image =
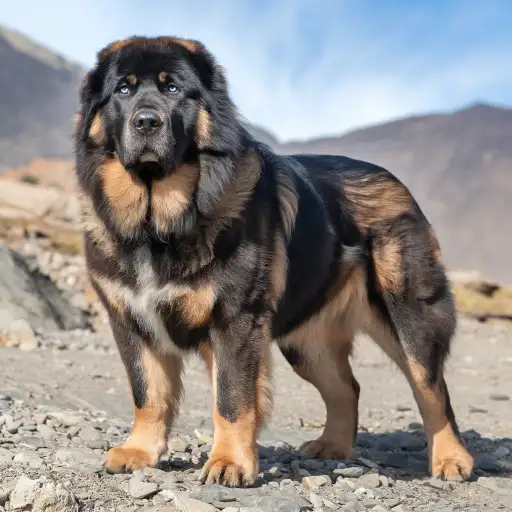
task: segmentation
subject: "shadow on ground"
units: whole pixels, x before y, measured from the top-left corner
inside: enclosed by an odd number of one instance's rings
[[[298,448],[283,442],[259,444],[259,463],[260,477],[254,486],[258,487],[272,480],[277,481],[285,479],[301,482],[304,476],[312,476],[329,475],[334,483],[338,477],[356,478],[377,469],[380,475],[393,479],[407,481],[429,479],[428,460],[425,436],[421,430],[397,431],[385,433],[374,433],[362,432],[358,433],[353,455],[349,460],[337,460],[313,459],[300,453]],[[464,442],[475,459],[475,469],[469,480],[474,481],[481,476],[512,477],[512,438],[488,438],[480,436],[477,432],[472,430],[461,433]],[[188,471],[201,469],[206,460],[210,445],[203,445],[204,455],[197,464],[184,463],[179,459],[170,458],[161,462],[160,469],[168,471]],[[342,471],[348,468],[356,468],[352,470]]]

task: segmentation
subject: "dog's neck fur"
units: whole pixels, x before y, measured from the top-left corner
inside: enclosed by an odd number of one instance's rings
[[[159,245],[172,261],[169,264],[183,273],[194,273],[212,261],[214,245],[218,237],[227,230],[234,229],[233,223],[242,216],[261,176],[263,166],[256,143],[252,143],[247,151],[218,156],[206,151],[199,153],[197,168],[198,178],[197,187],[190,195],[190,201],[186,208],[177,216],[170,215],[167,223],[163,224],[164,215],[172,211],[172,203],[165,205],[165,195],[159,193],[164,202],[160,204],[160,222],[157,230],[152,209],[157,205],[156,201],[151,199],[151,187],[146,187],[140,192],[147,194],[147,206],[139,220],[139,224],[130,232],[121,230],[118,223],[121,217],[130,213],[129,208],[115,212],[102,209],[102,203],[109,198],[104,197],[100,200],[92,201],[88,208],[94,210],[93,223],[89,212],[86,231],[93,229],[94,224],[101,225],[121,253],[125,251],[129,254],[134,249],[148,244]],[[82,188],[91,191],[99,183],[81,181]],[[123,179],[129,176],[117,159],[119,167],[117,171]],[[169,188],[167,197],[172,201],[173,190]],[[97,165],[97,158],[91,158],[91,165]],[[109,156],[103,155],[106,162]],[[185,164],[192,168],[194,164]],[[168,181],[171,187],[174,182]]]

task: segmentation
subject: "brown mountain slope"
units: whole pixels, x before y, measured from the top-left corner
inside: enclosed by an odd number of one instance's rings
[[[341,154],[370,161],[387,168],[399,177],[410,189],[438,232],[446,262],[450,268],[478,269],[490,277],[512,283],[512,266],[510,262],[512,251],[512,145],[509,140],[512,129],[512,109],[477,104],[453,113],[408,118],[355,131],[340,137],[318,139],[306,142],[285,144],[280,147],[282,153],[304,152]]]
[[[26,163],[33,158],[43,156],[47,157],[72,158],[71,133],[71,118],[76,109],[77,91],[84,72],[83,69],[40,47],[21,35],[0,27],[0,120],[0,170]]]

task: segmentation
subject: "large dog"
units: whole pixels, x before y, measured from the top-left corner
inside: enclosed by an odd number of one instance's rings
[[[271,407],[271,343],[275,341],[295,371],[319,390],[328,411],[323,435],[302,447],[311,457],[349,458],[357,430],[359,386],[348,362],[355,333],[368,333],[406,375],[424,420],[432,475],[449,479],[468,478],[474,464],[460,437],[442,371],[457,320],[435,233],[407,188],[383,167],[339,156],[280,156],[252,138],[244,128],[229,95],[224,72],[201,42],[186,39],[134,37],[111,44],[99,52],[97,62],[84,79],[75,135],[78,179],[82,190],[86,256],[91,282],[108,312],[110,324],[131,385],[135,409],[134,428],[125,443],[108,451],[106,465],[110,471],[131,470],[158,463],[180,404],[183,356],[195,352],[203,358],[212,380],[214,395],[214,446],[202,472],[202,482],[241,485],[253,483],[258,470],[256,444],[258,431]]]

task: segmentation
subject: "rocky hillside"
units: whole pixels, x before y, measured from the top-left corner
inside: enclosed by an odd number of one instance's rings
[[[512,110],[483,104],[476,105],[451,113],[412,117],[358,130],[344,135],[283,143],[262,127],[248,126],[254,135],[281,153],[305,152],[342,154],[371,161],[388,168],[408,185],[438,232],[447,265],[450,269],[478,270],[490,278],[512,284],[512,268],[509,263],[512,246],[512,237],[508,236],[512,214],[512,145],[508,142],[512,131]],[[38,46],[23,36],[0,27],[0,171],[15,168],[7,173],[12,178],[26,180],[33,176],[40,183],[48,185],[60,184],[61,189],[73,189],[72,166],[71,119],[77,107],[77,91],[84,69]]]

